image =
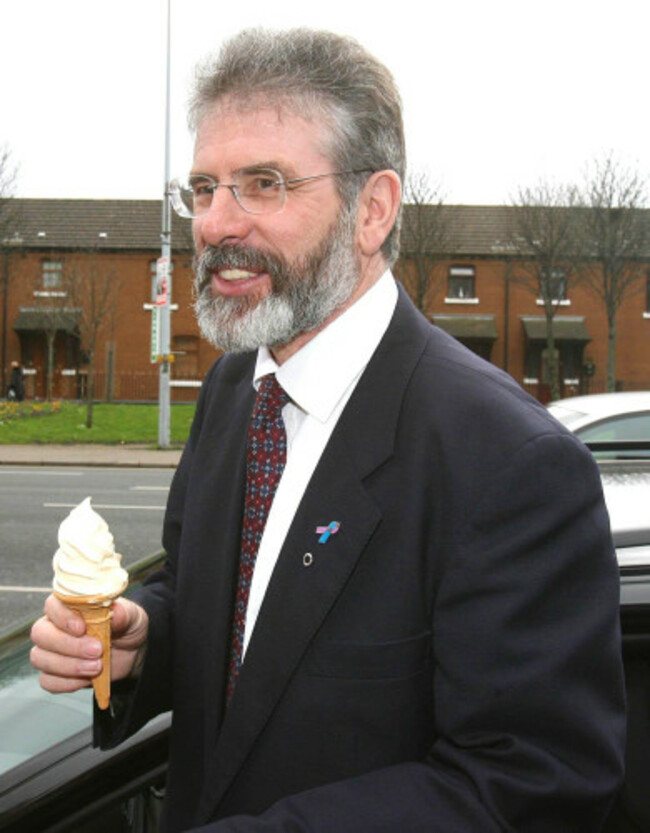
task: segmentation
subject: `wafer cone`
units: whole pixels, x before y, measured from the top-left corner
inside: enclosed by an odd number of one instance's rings
[[[86,624],[87,634],[100,640],[103,649],[101,673],[92,680],[95,698],[100,709],[104,710],[108,708],[110,699],[111,649],[111,632],[112,604],[117,596],[66,596],[55,591],[55,595],[70,609],[77,611],[82,615]]]

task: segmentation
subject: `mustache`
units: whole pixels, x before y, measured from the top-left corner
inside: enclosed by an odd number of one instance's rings
[[[210,283],[211,275],[214,271],[225,268],[235,268],[253,271],[267,272],[274,282],[286,267],[284,261],[279,257],[251,247],[239,245],[223,245],[217,246],[207,245],[202,252],[194,256],[193,263],[195,275],[195,285],[198,293]]]

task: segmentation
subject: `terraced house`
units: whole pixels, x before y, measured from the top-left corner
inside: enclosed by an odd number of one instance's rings
[[[152,343],[152,311],[156,294],[156,264],[160,254],[161,206],[160,201],[13,199],[12,224],[1,240],[0,286],[2,301],[0,332],[3,396],[12,360],[24,366],[26,398],[82,398],[92,369],[97,400],[152,401],[157,397],[158,374]],[[605,390],[609,327],[606,307],[581,263],[561,259],[551,266],[542,265],[533,238],[527,244],[514,206],[406,206],[400,259],[395,272],[428,318],[480,355],[509,372],[519,383],[543,401],[551,398],[551,368],[556,368],[560,394]],[[217,355],[200,337],[191,308],[192,247],[189,223],[174,216],[172,230],[171,299],[172,399],[194,399],[201,379]],[[615,382],[619,390],[650,389],[650,238],[628,260],[624,271],[629,284],[617,307]],[[650,212],[638,212],[642,228],[650,225]]]

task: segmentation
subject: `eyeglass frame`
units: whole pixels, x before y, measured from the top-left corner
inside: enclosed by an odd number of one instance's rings
[[[286,180],[282,179],[279,171],[270,168],[258,173],[276,174],[280,177],[274,184],[280,187],[280,193],[282,197],[281,205],[277,208],[270,211],[252,211],[243,205],[239,191],[238,183],[222,183],[218,182],[208,174],[194,175],[214,186],[212,198],[219,187],[227,188],[233,195],[237,203],[244,212],[255,216],[279,213],[285,207],[288,186],[298,186],[307,182],[322,179],[327,177],[359,174],[364,173],[374,173],[374,169],[356,169],[341,171],[337,171]],[[209,208],[199,214],[192,213],[181,197],[182,185],[180,178],[175,178],[169,182],[169,192],[173,208],[179,216],[190,219],[195,219],[203,216],[208,212]]]

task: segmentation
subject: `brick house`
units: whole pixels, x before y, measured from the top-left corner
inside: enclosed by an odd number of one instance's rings
[[[435,268],[435,294],[429,295],[427,313],[435,323],[485,358],[509,372],[524,388],[545,402],[549,395],[545,367],[547,326],[542,300],[518,279],[522,273],[522,261],[512,250],[513,208],[506,206],[447,206],[449,247],[452,254],[439,260]],[[601,392],[605,390],[607,352],[607,319],[602,301],[593,295],[582,281],[559,291],[553,326],[563,396],[581,392]],[[650,389],[650,252],[639,266],[645,277],[635,285],[635,292],[622,303],[617,316],[617,388],[629,390]],[[407,262],[410,240],[402,233],[402,255]],[[643,222],[650,222],[650,212],[643,212]]]
[[[153,401],[157,398],[158,370],[151,362],[151,304],[156,261],[160,253],[161,201],[14,199],[18,220],[0,250],[0,288],[2,295],[0,342],[4,392],[11,362],[18,359],[25,369],[26,397],[44,397],[47,387],[47,335],[53,338],[53,396],[79,399],[84,389],[87,364],[84,345],[79,332],[79,307],[72,303],[66,292],[66,273],[91,266],[99,279],[117,284],[111,312],[100,328],[95,357],[97,399]],[[516,280],[517,265],[508,246],[510,207],[449,206],[451,253],[436,261],[436,292],[430,295],[426,312],[434,323],[510,374],[534,395],[547,399],[544,375],[546,323],[540,301]],[[554,327],[564,393],[604,390],[607,343],[606,317],[601,303],[580,284],[559,298]],[[174,216],[172,230],[172,297],[171,348],[176,357],[172,370],[172,400],[195,399],[199,382],[217,356],[214,349],[200,338],[191,307],[192,252],[189,222]],[[650,270],[637,293],[625,301],[618,316],[617,379],[621,389],[650,389]],[[403,249],[408,253],[409,241],[403,240]]]
[[[158,369],[151,361],[151,310],[156,261],[160,255],[161,201],[117,200],[67,200],[15,199],[18,217],[14,232],[2,250],[3,304],[2,363],[6,369],[14,359],[20,360],[25,370],[26,396],[44,397],[47,383],[46,333],[55,329],[53,396],[76,399],[83,393],[86,370],[84,348],[78,328],[79,308],[69,301],[66,285],[66,273],[92,267],[99,281],[114,280],[118,286],[111,314],[100,329],[96,353],[96,396],[100,399],[155,401],[158,387]],[[177,354],[171,377],[186,384],[172,387],[173,400],[195,398],[198,383],[214,360],[216,351],[200,339],[191,308],[192,252],[189,223],[173,217],[172,288],[172,350]]]

